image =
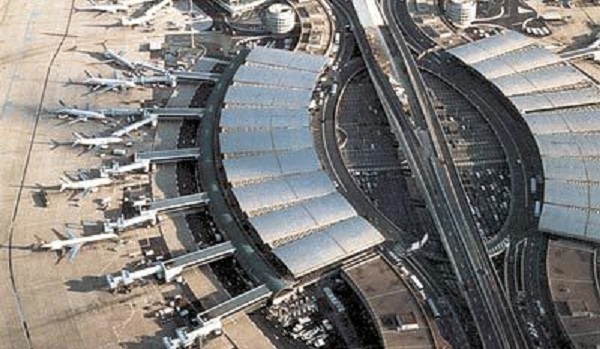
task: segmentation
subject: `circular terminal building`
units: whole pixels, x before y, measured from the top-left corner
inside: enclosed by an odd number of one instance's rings
[[[284,4],[277,3],[270,6],[266,9],[264,16],[264,23],[266,27],[270,32],[278,34],[282,34],[290,32],[294,28],[295,24],[295,14],[294,10],[291,6]]]
[[[528,128],[537,146],[536,153],[526,155],[538,157],[543,167],[529,182],[530,211],[539,221],[539,230],[559,235],[600,242],[600,150],[600,87],[585,74],[568,63],[568,54],[562,56],[551,52],[532,39],[513,31],[507,31],[448,51],[485,79],[506,98],[507,102],[518,114],[523,127]]]

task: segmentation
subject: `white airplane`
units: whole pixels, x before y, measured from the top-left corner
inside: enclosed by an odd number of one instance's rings
[[[122,26],[128,26],[130,27],[146,25],[150,23],[155,17],[158,12],[162,9],[169,5],[172,5],[172,0],[161,0],[148,9],[144,14],[139,17],[133,18],[126,17],[122,17],[120,22]]]
[[[151,70],[155,72],[163,73],[163,74],[167,72],[166,69],[162,68],[146,62],[138,62],[127,59],[124,55],[125,51],[121,51],[117,53],[107,48],[107,46],[103,43],[104,50],[103,55],[107,60],[101,63],[109,63],[113,62],[120,66],[129,70],[136,73],[142,70]]]
[[[115,233],[105,233],[84,237],[78,237],[71,231],[68,228],[66,233],[69,237],[65,237],[56,231],[55,234],[59,235],[59,239],[48,242],[43,240],[36,236],[38,240],[38,244],[33,246],[35,250],[42,250],[57,251],[59,254],[59,259],[57,263],[62,259],[64,250],[68,248],[69,252],[68,262],[71,263],[78,253],[83,244],[97,242],[105,240],[115,240],[119,238]]]
[[[67,123],[72,124],[79,122],[85,122],[89,120],[99,120],[104,121],[107,119],[106,115],[102,113],[97,111],[89,110],[89,108],[83,109],[76,108],[78,106],[68,107],[62,100],[58,100],[62,108],[55,110],[49,112],[56,115],[60,119],[66,117],[72,117],[75,119]]]
[[[88,0],[91,4],[88,6],[76,6],[74,7],[76,11],[88,11],[101,12],[110,13],[114,14],[118,12],[127,12],[130,6],[127,4],[100,4],[93,0]]]
[[[121,78],[119,74],[115,73],[115,78],[104,78],[101,76],[96,77],[91,74],[87,71],[84,73],[89,77],[80,83],[90,87],[92,92],[103,92],[115,90],[121,91],[126,90],[130,88],[135,88],[139,86],[132,80],[128,78]]]
[[[137,69],[136,63],[133,62],[127,59],[123,56],[124,52],[122,51],[117,53],[107,48],[106,44],[104,42],[103,45],[104,49],[103,56],[109,60],[102,62],[107,63],[113,62],[120,66],[121,66],[132,71],[136,71]]]
[[[106,177],[94,178],[90,178],[83,174],[79,174],[81,180],[77,181],[72,181],[68,178],[64,177],[59,178],[60,184],[59,192],[63,192],[66,190],[83,191],[80,198],[82,199],[86,197],[90,193],[96,191],[99,187],[111,185],[113,182],[112,178]]]
[[[74,139],[71,147],[75,147],[79,145],[86,146],[90,149],[97,147],[107,146],[111,144],[119,144],[125,141],[120,137],[111,136],[107,137],[86,137],[83,135],[75,132],[73,133]]]

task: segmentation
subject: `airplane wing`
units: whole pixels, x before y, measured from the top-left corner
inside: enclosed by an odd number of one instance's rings
[[[86,188],[82,193],[80,197],[80,199],[84,199],[86,197],[91,193],[93,188],[89,187],[91,188]]]
[[[57,229],[51,228],[53,229],[51,229],[54,234],[59,238],[57,239],[64,240],[68,239],[68,237],[59,232]]]
[[[70,126],[71,125],[75,124],[75,123],[87,121],[87,118],[83,118],[77,117],[76,118],[66,123],[66,124]]]
[[[66,233],[69,239],[73,240],[77,238],[75,234],[69,229],[68,230],[67,228]]]
[[[110,91],[114,89],[115,87],[115,85],[107,85],[107,86],[100,88],[94,91],[95,92],[99,94],[102,93]]]
[[[75,245],[74,245],[70,248],[69,253],[68,262],[71,263],[73,263],[72,262],[78,253],[82,245],[83,244],[77,244]]]

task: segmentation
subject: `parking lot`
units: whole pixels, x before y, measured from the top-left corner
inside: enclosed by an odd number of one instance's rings
[[[486,239],[493,237],[501,228],[507,217],[510,204],[510,175],[504,152],[494,132],[482,115],[464,98],[440,80],[430,74],[424,74],[425,81],[432,89],[435,95],[444,106],[444,114],[442,120],[446,138],[453,159],[459,173],[470,204],[471,212],[475,220],[477,228],[481,236]]]

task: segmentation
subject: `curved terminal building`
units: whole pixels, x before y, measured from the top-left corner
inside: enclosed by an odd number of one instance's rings
[[[491,82],[517,110],[529,128],[537,144],[543,167],[544,186],[543,201],[531,206],[540,216],[539,229],[551,233],[600,242],[600,89],[597,84],[558,55],[547,50],[533,40],[513,31],[507,32],[449,50],[454,55]]]
[[[227,89],[221,110],[219,143],[226,180],[243,216],[248,223],[249,237],[268,260],[293,279],[298,279],[336,265],[381,243],[385,239],[371,224],[361,217],[337,190],[336,186],[324,171],[314,148],[308,109],[316,82],[326,63],[327,57],[259,47],[249,52],[233,77],[232,83]]]

